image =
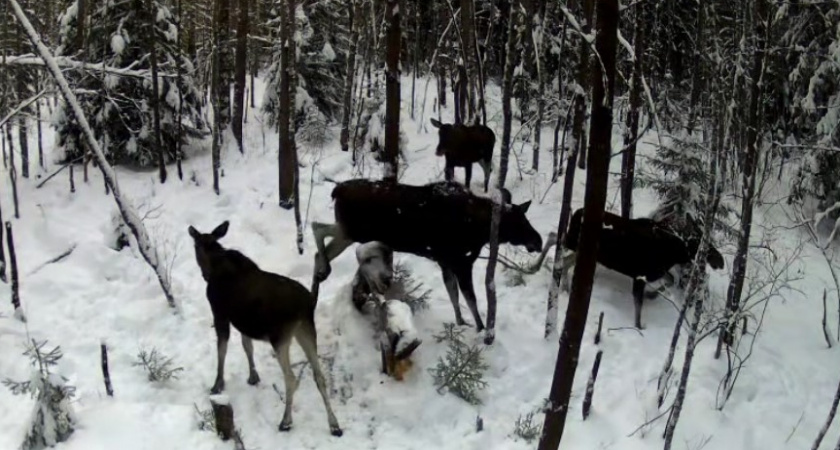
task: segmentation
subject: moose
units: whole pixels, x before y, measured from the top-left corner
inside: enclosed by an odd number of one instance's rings
[[[431,118],[432,125],[439,130],[439,141],[436,151],[436,156],[445,156],[444,176],[446,181],[452,181],[454,177],[454,168],[463,167],[465,171],[465,185],[469,189],[472,173],[472,165],[477,162],[481,166],[485,176],[484,189],[487,193],[489,186],[489,180],[492,169],[492,157],[496,138],[494,132],[489,128],[483,125],[443,124],[438,120]]]
[[[445,181],[418,186],[360,179],[351,179],[337,184],[331,193],[335,204],[335,224],[313,222],[311,226],[316,242],[314,285],[327,279],[331,271],[330,262],[352,244],[379,241],[396,252],[405,252],[435,261],[441,268],[444,284],[453,306],[457,325],[465,325],[458,303],[458,288],[465,297],[479,332],[485,329],[478,311],[472,276],[472,268],[482,248],[489,242],[493,203],[491,199],[477,196],[457,183]],[[516,205],[509,202],[510,194],[505,192],[499,230],[499,242],[525,247],[529,252],[540,252],[543,239],[526,218],[531,201]],[[489,304],[487,320],[488,331],[484,341],[489,344],[494,340],[495,304]],[[333,239],[325,246],[326,237]]]
[[[279,427],[279,431],[289,431],[292,426],[292,410],[293,396],[298,384],[292,369],[290,358],[290,349],[292,338],[296,338],[312,368],[315,381],[324,403],[331,434],[338,437],[343,433],[330,405],[325,378],[320,365],[317,353],[317,336],[314,318],[316,299],[301,283],[286,277],[261,270],[256,263],[238,251],[224,248],[218,241],[227,234],[229,222],[225,221],[209,233],[201,233],[190,225],[188,231],[194,242],[196,259],[202,275],[207,284],[206,295],[210,304],[217,340],[217,374],[211,393],[218,394],[224,390],[224,368],[231,323],[241,334],[242,343],[247,359],[249,370],[248,384],[256,386],[260,379],[255,367],[253,352],[253,340],[266,341],[271,344],[283,372],[285,388],[285,411]]]
[[[635,310],[635,326],[641,330],[641,310],[646,284],[660,280],[669,275],[669,270],[676,265],[688,264],[698,252],[700,239],[685,240],[673,233],[665,226],[650,218],[625,219],[618,215],[605,211],[603,218],[603,225],[598,238],[597,262],[605,267],[630,277],[634,280],[632,288]],[[580,236],[584,209],[580,208],[572,215],[564,241],[564,247],[571,251],[563,260],[564,279],[568,280],[567,272],[574,262]],[[724,265],[723,256],[710,244],[706,260],[713,269],[721,269]]]

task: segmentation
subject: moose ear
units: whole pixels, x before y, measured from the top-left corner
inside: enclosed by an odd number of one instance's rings
[[[521,209],[521,210],[523,214],[527,212],[531,204],[531,200],[529,200],[517,206]]]
[[[441,122],[440,122],[434,118],[431,118],[430,120],[432,124],[435,128],[440,128],[441,124]]]
[[[216,240],[220,239],[225,236],[228,230],[229,225],[229,221],[224,221],[223,223],[218,226],[211,232],[211,236],[213,236]]]
[[[188,232],[190,236],[194,239],[198,239],[200,235],[200,234],[193,226],[189,226],[188,228]]]

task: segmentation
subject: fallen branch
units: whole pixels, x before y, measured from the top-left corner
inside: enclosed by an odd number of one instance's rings
[[[69,248],[57,256],[39,265],[30,271],[26,276],[31,276],[42,269],[48,265],[53,264],[59,262],[70,255],[75,249],[78,243],[73,243]]]
[[[537,273],[542,265],[546,257],[549,250],[557,244],[557,236],[556,232],[551,232],[548,237],[544,245],[540,255],[536,260],[527,266],[510,259],[501,254],[498,255],[498,262],[508,269],[514,270],[523,274],[530,275]],[[479,256],[480,259],[488,259],[488,256]]]

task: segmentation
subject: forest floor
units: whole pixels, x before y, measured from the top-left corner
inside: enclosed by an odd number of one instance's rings
[[[277,132],[251,113],[246,127],[244,156],[230,144],[224,153],[220,196],[213,193],[209,152],[184,162],[185,180],[179,181],[172,166],[167,184],[156,182],[156,172],[141,173],[118,170],[120,187],[146,215],[145,225],[169,263],[180,315],[169,309],[152,272],[134,248],[116,252],[108,246],[113,237],[114,198],[105,195],[101,173],[91,167],[88,184],[76,169],[76,193],[69,193],[67,171],[37,190],[38,178],[19,179],[20,219],[13,219],[22,301],[28,325],[15,321],[7,299],[0,308],[0,378],[28,380],[31,369],[23,352],[28,339],[46,340],[64,349],[59,371],[78,389],[73,403],[79,428],[60,450],[231,449],[211,432],[199,430],[196,408],[209,409],[208,392],[215,375],[216,356],[211,314],[186,227],[193,225],[205,233],[226,219],[232,224],[222,244],[241,250],[264,269],[289,276],[309,286],[313,268],[314,242],[307,223],[332,220],[331,180],[380,175],[379,167],[367,153],[365,168],[355,170],[335,139],[322,148],[301,147],[301,208],[306,222],[304,256],[297,255],[293,213],[277,207]],[[329,370],[333,406],[345,433],[341,439],[329,435],[325,412],[308,366],[295,397],[293,430],[285,434],[277,431],[284,404],[271,385],[283,389],[281,371],[267,344],[256,343],[255,354],[262,384],[247,386],[247,364],[234,330],[227,360],[226,386],[246,448],[391,449],[523,449],[536,447],[513,434],[516,418],[538,410],[549,393],[558,342],[542,339],[550,272],[545,267],[516,286],[516,276],[499,268],[497,341],[483,352],[489,365],[479,407],[471,405],[449,393],[438,393],[428,371],[447,350],[431,337],[455,319],[436,264],[407,254],[397,256],[431,292],[430,307],[414,318],[423,343],[415,353],[415,366],[402,383],[379,372],[379,354],[370,328],[351,306],[348,290],[356,265],[352,249],[334,261],[332,275],[322,286],[316,315],[320,357]],[[716,409],[719,385],[726,371],[726,359],[714,360],[715,334],[700,342],[691,372],[687,401],[674,439],[676,449],[808,449],[823,424],[840,376],[838,349],[828,350],[821,331],[823,289],[832,283],[823,259],[801,230],[791,228],[782,206],[766,205],[756,210],[755,241],[769,240],[779,261],[801,250],[789,271],[797,279],[767,303],[754,308],[764,318],[750,357],[724,410]],[[631,279],[599,267],[562,448],[641,450],[661,448],[665,417],[641,427],[656,417],[657,379],[667,353],[681,301],[660,298],[644,303],[642,332],[632,329]],[[533,200],[528,216],[543,237],[556,229],[563,183],[550,183],[552,127],[544,128],[540,173],[523,171],[531,162],[529,146],[511,161],[507,184],[516,203]],[[424,82],[418,82],[417,121],[410,118],[409,100],[403,100],[402,119],[407,165],[402,182],[419,184],[442,179],[443,159],[433,155],[438,133],[428,123],[432,105],[420,114]],[[16,449],[27,432],[34,400],[0,387],[0,449]],[[183,369],[177,379],[152,384],[142,369],[133,365],[140,350],[158,348]],[[726,270],[711,273],[712,307],[722,307],[735,245],[729,241],[719,246],[727,261]],[[604,350],[590,419],[581,421],[581,402],[592,363],[598,349]],[[108,341],[114,398],[106,396],[99,361],[99,344]],[[500,141],[501,108],[497,89],[490,89],[487,116]],[[639,188],[635,194],[635,216],[647,215],[656,205],[653,192]],[[482,315],[486,310],[484,287],[485,260],[478,260],[474,273]],[[642,140],[638,165],[645,171],[657,140],[652,132]],[[2,212],[7,220],[13,215],[8,174],[3,170]],[[586,172],[578,171],[572,208],[581,207]],[[837,296],[829,290],[829,325],[837,329]],[[611,177],[608,208],[618,211],[617,177]],[[606,314],[601,345],[592,344],[600,312]],[[52,172],[53,131],[45,126],[45,143]],[[522,249],[502,248],[503,253],[520,261],[531,257]],[[833,447],[840,435],[840,425],[827,434],[824,447]],[[72,246],[75,251],[60,262],[39,266]],[[476,166],[471,188],[479,191],[484,175]],[[297,345],[292,347],[293,364],[305,360]],[[560,324],[566,308],[568,292],[560,295]],[[675,363],[677,372],[682,367],[683,335]],[[10,299],[9,284],[1,284],[0,298]],[[410,78],[402,84],[404,99],[410,99]],[[480,344],[481,336],[468,329],[468,340]],[[621,158],[613,158],[611,172],[618,173]],[[614,147],[620,147],[620,129],[613,133]],[[751,337],[745,338],[741,353],[746,355]],[[483,419],[484,431],[475,430],[478,416]],[[452,112],[446,109],[443,122],[452,122]],[[784,181],[768,191],[783,192]],[[533,422],[541,427],[542,414],[536,413]],[[752,268],[760,267],[761,258],[749,261]],[[768,276],[760,268],[755,282]]]

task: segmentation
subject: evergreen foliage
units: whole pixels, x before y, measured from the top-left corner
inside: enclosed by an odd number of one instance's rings
[[[57,51],[58,55],[78,57],[89,63],[103,64],[107,67],[149,71],[147,76],[139,77],[80,70],[67,71],[68,80],[77,90],[77,94],[96,135],[111,161],[129,166],[152,167],[156,164],[157,146],[154,139],[153,114],[150,104],[152,84],[149,57],[151,46],[146,23],[148,13],[142,0],[108,0],[96,3],[88,24],[88,37],[83,49],[76,47],[77,11],[78,3],[73,3],[60,18],[60,43]],[[161,133],[167,161],[175,161],[179,138],[183,144],[206,135],[206,130],[200,107],[201,95],[193,80],[194,67],[176,46],[177,30],[172,13],[162,2],[155,2],[155,23],[160,91],[158,97],[161,113]],[[81,131],[67,104],[61,101],[56,116],[57,142],[64,150],[64,160],[74,160],[83,154]],[[179,91],[183,94],[182,117],[182,131],[178,133],[177,123]],[[179,84],[175,76],[178,59],[182,68],[182,76]]]
[[[437,365],[429,370],[439,393],[447,390],[471,404],[476,405],[480,404],[479,392],[487,386],[483,373],[490,367],[484,360],[483,348],[465,343],[463,335],[464,329],[457,326],[453,323],[445,323],[443,333],[433,336],[437,343],[445,342],[448,346],[446,356],[438,359]]]
[[[137,361],[132,365],[144,367],[142,368],[148,372],[148,379],[152,382],[161,382],[178,378],[178,372],[185,370],[181,367],[174,367],[173,359],[167,357],[155,348],[150,351],[144,349],[139,352],[137,356]]]
[[[45,351],[46,341],[37,341],[33,339],[24,354],[29,357],[33,370],[30,380],[21,382],[8,379],[3,380],[3,384],[9,388],[14,395],[30,394],[36,401],[29,430],[19,450],[38,450],[53,446],[68,439],[75,429],[76,419],[69,400],[75,395],[75,387],[66,384],[66,378],[53,373],[53,369],[64,355],[58,345],[49,351]]]

